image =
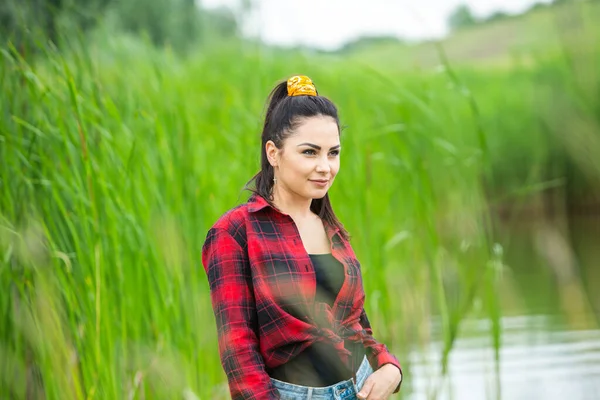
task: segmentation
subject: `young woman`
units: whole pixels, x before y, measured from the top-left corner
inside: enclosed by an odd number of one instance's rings
[[[202,252],[202,261],[207,274],[218,332],[221,362],[226,373],[232,398],[236,399],[386,399],[401,388],[402,373],[398,361],[383,344],[374,339],[364,307],[365,300],[359,263],[349,242],[348,234],[334,213],[327,193],[340,169],[340,126],[337,109],[331,101],[319,95],[311,80],[304,76],[296,76],[277,85],[271,93],[262,134],[261,169],[248,183],[253,193],[248,201],[224,214],[209,231]]]

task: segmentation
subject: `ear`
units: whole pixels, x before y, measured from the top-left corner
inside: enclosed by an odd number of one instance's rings
[[[267,157],[269,162],[274,168],[278,166],[279,156],[279,150],[276,146],[273,141],[269,140],[265,145],[265,149]]]

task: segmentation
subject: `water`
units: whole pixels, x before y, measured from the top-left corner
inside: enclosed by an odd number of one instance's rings
[[[500,352],[500,374],[501,398],[515,400],[524,399],[560,399],[579,400],[600,398],[600,330],[572,330],[556,329],[557,322],[554,317],[543,315],[533,316],[507,317],[502,319],[503,333],[503,346]],[[438,399],[448,399],[475,400],[496,398],[495,388],[496,380],[493,346],[488,338],[489,327],[487,321],[467,321],[470,331],[480,332],[480,336],[458,339],[449,361],[449,375],[443,384]],[[443,344],[435,341],[427,352],[411,352],[410,361],[413,393],[405,397],[412,400],[428,400],[435,389],[440,386],[440,356]]]
[[[402,397],[413,400],[436,399],[456,399],[465,400],[498,399],[517,400],[521,399],[570,400],[600,399],[600,331],[597,326],[600,304],[600,217],[587,215],[574,218],[556,218],[550,222],[530,221],[518,218],[506,225],[499,233],[499,238],[506,251],[505,261],[508,271],[500,286],[502,310],[502,346],[500,352],[499,370],[497,374],[489,321],[472,319],[463,322],[458,339],[449,359],[449,373],[445,379],[441,379],[440,362],[443,344],[440,340],[429,343],[427,349],[414,350],[408,356],[410,388]],[[433,338],[442,338],[439,326],[434,323]]]

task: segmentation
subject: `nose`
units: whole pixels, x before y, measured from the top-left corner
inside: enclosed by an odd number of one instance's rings
[[[327,157],[323,158],[322,157],[318,159],[316,168],[316,172],[324,174],[328,174],[330,172],[331,168],[329,162],[330,161],[326,158]]]

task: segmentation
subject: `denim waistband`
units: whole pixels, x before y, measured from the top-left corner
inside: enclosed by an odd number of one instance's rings
[[[356,373],[356,382],[353,378],[325,387],[311,387],[298,385],[285,382],[272,378],[271,379],[274,385],[279,391],[283,398],[290,399],[304,399],[308,400],[313,399],[356,399],[355,395],[362,387],[366,379],[374,372],[366,356],[365,356]]]

